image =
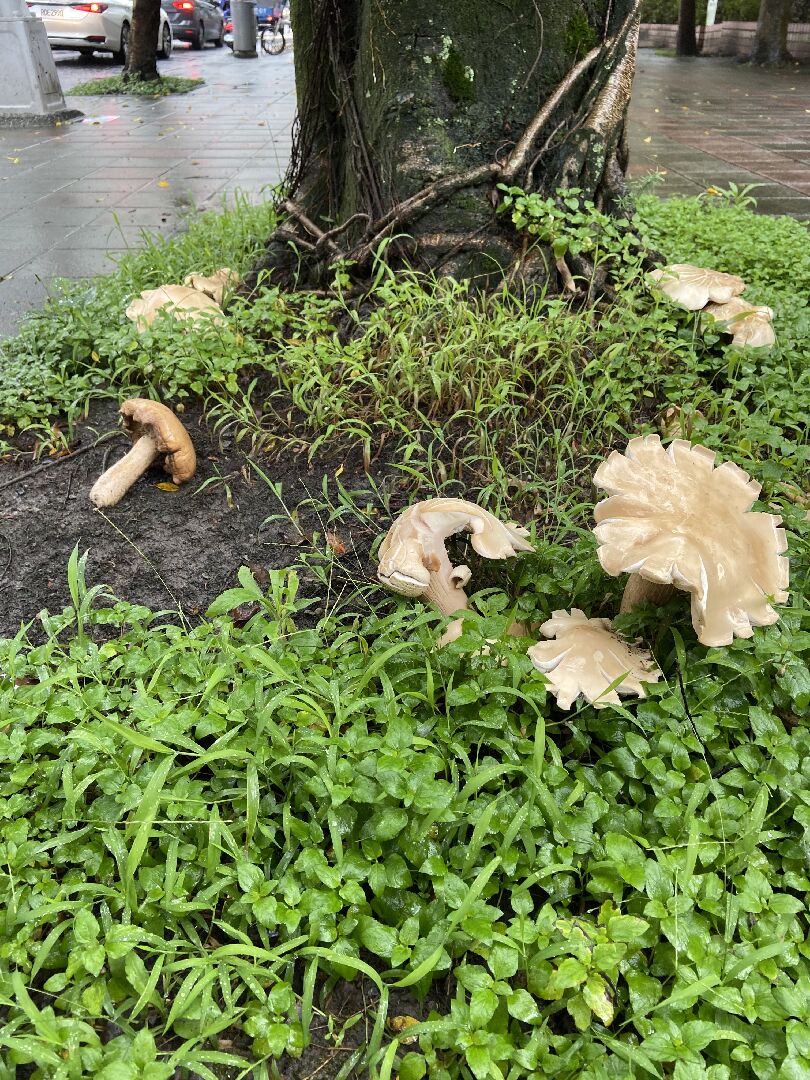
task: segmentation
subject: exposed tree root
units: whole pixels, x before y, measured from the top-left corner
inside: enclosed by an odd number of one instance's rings
[[[537,165],[546,154],[560,153],[557,167],[548,171],[559,178],[559,187],[576,187],[593,196],[598,206],[613,209],[625,191],[623,167],[626,163],[624,120],[634,68],[640,0],[633,0],[631,9],[614,33],[575,63],[543,102],[506,157],[440,178],[384,211],[379,180],[365,139],[345,60],[339,45],[342,33],[340,0],[323,0],[312,46],[328,59],[329,111],[351,149],[352,165],[360,187],[366,194],[365,207],[331,229],[319,226],[306,209],[313,182],[337,188],[339,180],[318,162],[328,161],[328,150],[315,145],[305,117],[298,124],[286,186],[296,197],[281,197],[278,204],[284,219],[268,242],[266,254],[246,282],[243,292],[252,291],[263,274],[276,282],[297,287],[327,287],[339,268],[346,270],[361,290],[375,259],[408,258],[424,254],[432,268],[447,267],[461,251],[476,252],[496,265],[502,279],[514,280],[530,263],[538,270],[536,255],[529,256],[525,238],[495,224],[494,212],[488,216],[487,224],[466,234],[417,231],[412,244],[406,238],[419,220],[462,191],[480,189],[482,207],[499,205],[498,185],[517,185],[532,191]],[[563,289],[572,296],[606,292],[608,283],[584,261],[572,268],[564,258],[553,260]],[[576,89],[580,103],[548,132],[568,97]],[[593,88],[582,90],[581,79],[596,65],[600,74]],[[329,204],[338,208],[341,200],[332,192]],[[547,281],[550,271],[544,259],[543,276]],[[583,279],[586,289],[579,289],[575,276]],[[553,145],[561,132],[559,152]]]

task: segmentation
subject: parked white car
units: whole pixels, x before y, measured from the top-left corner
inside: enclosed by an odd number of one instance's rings
[[[95,51],[112,53],[115,60],[125,65],[128,54],[133,5],[132,0],[88,0],[60,3],[56,0],[26,0],[29,10],[44,23],[49,43],[53,50],[78,50],[82,55],[91,56]],[[172,30],[167,14],[161,8],[158,41],[158,56],[164,59],[170,57],[173,45]]]

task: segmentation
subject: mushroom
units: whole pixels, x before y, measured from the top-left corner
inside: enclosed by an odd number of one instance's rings
[[[704,315],[717,322],[727,324],[720,328],[723,333],[732,335],[732,344],[737,346],[768,347],[775,343],[775,335],[772,323],[773,311],[770,307],[763,305],[759,306],[753,305],[740,298],[735,297],[724,303],[710,303],[705,308]]]
[[[138,298],[134,299],[126,309],[126,316],[138,325],[139,329],[144,329],[152,324],[159,310],[164,307],[168,308],[176,319],[196,319],[207,315],[222,316],[222,309],[209,295],[188,286],[168,284],[151,290],[143,290]]]
[[[688,413],[680,406],[672,405],[664,409],[657,418],[657,425],[662,436],[667,440],[679,437],[689,438],[691,434],[694,420],[698,418],[703,419],[703,413],[696,409]]]
[[[159,456],[164,455],[164,468],[175,484],[183,483],[193,476],[196,466],[196,454],[187,431],[171,410],[162,404],[146,399],[136,398],[125,401],[120,408],[124,429],[134,444],[127,454],[102,474],[90,490],[90,500],[98,507],[115,506],[128,490]]]
[[[234,288],[239,284],[240,278],[237,272],[227,267],[223,267],[208,277],[198,273],[190,273],[184,279],[184,284],[211,297],[218,305],[222,305],[225,292]]]
[[[670,594],[673,586],[690,592],[692,621],[699,640],[709,646],[729,645],[735,637],[752,637],[753,626],[774,624],[779,616],[770,604],[788,601],[789,563],[783,556],[787,546],[780,516],[750,511],[762,487],[731,461],[715,467],[715,453],[705,447],[675,439],[665,451],[657,434],[631,439],[624,454],[614,451],[597,469],[593,482],[611,496],[595,507],[598,556],[603,569],[610,575],[631,572],[619,610],[629,612],[645,599],[661,604]]]
[[[597,709],[609,704],[620,704],[620,696],[636,695],[641,698],[646,697],[643,683],[656,683],[662,674],[652,660],[650,653],[638,648],[624,640],[611,630],[611,620],[600,618],[588,618],[582,610],[574,608],[570,612],[554,610],[551,618],[540,626],[542,636],[555,640],[534,644],[527,651],[534,666],[548,676],[549,687],[561,709],[569,709],[580,694]]]
[[[438,498],[417,503],[407,509],[394,521],[379,549],[378,580],[388,588],[405,596],[422,597],[437,607],[442,614],[449,615],[468,608],[468,600],[464,589],[471,577],[471,570],[465,565],[453,567],[445,549],[445,540],[451,535],[466,530],[470,532],[473,549],[487,559],[505,559],[533,549],[526,539],[527,529],[512,523],[504,524],[488,512],[470,502],[455,498]],[[454,620],[437,644],[443,645],[459,637],[463,628],[462,620]],[[520,634],[524,629],[516,625],[509,631]]]
[[[686,310],[694,311],[704,308],[709,301],[724,303],[741,293],[745,287],[745,282],[737,276],[698,267],[688,264],[675,264],[651,272],[648,276],[658,289]]]

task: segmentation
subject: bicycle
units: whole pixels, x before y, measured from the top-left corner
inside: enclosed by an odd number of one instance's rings
[[[270,55],[279,55],[284,51],[286,44],[283,16],[270,17],[268,22],[260,24],[259,29],[261,51]]]

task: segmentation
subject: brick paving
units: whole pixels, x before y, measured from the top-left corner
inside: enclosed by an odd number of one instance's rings
[[[810,219],[810,69],[807,65],[770,71],[723,58],[678,59],[656,55],[653,50],[640,50],[630,114],[630,175],[637,178],[657,169],[665,172],[664,182],[654,190],[659,194],[697,194],[711,185],[721,188],[754,184],[762,185],[751,193],[758,199],[757,211],[766,214],[789,214],[800,219]]]
[[[22,314],[43,302],[53,276],[78,278],[111,271],[116,254],[142,243],[142,230],[165,234],[177,231],[190,211],[215,206],[238,190],[254,200],[283,176],[289,156],[295,102],[292,48],[277,56],[260,55],[256,60],[235,59],[227,48],[193,52],[181,46],[159,67],[164,73],[206,79],[205,85],[189,93],[156,100],[117,96],[75,97],[68,90],[78,82],[121,71],[111,60],[80,61],[71,53],[57,54],[57,65],[68,105],[84,111],[84,121],[55,128],[0,130],[0,337],[13,333]]]

